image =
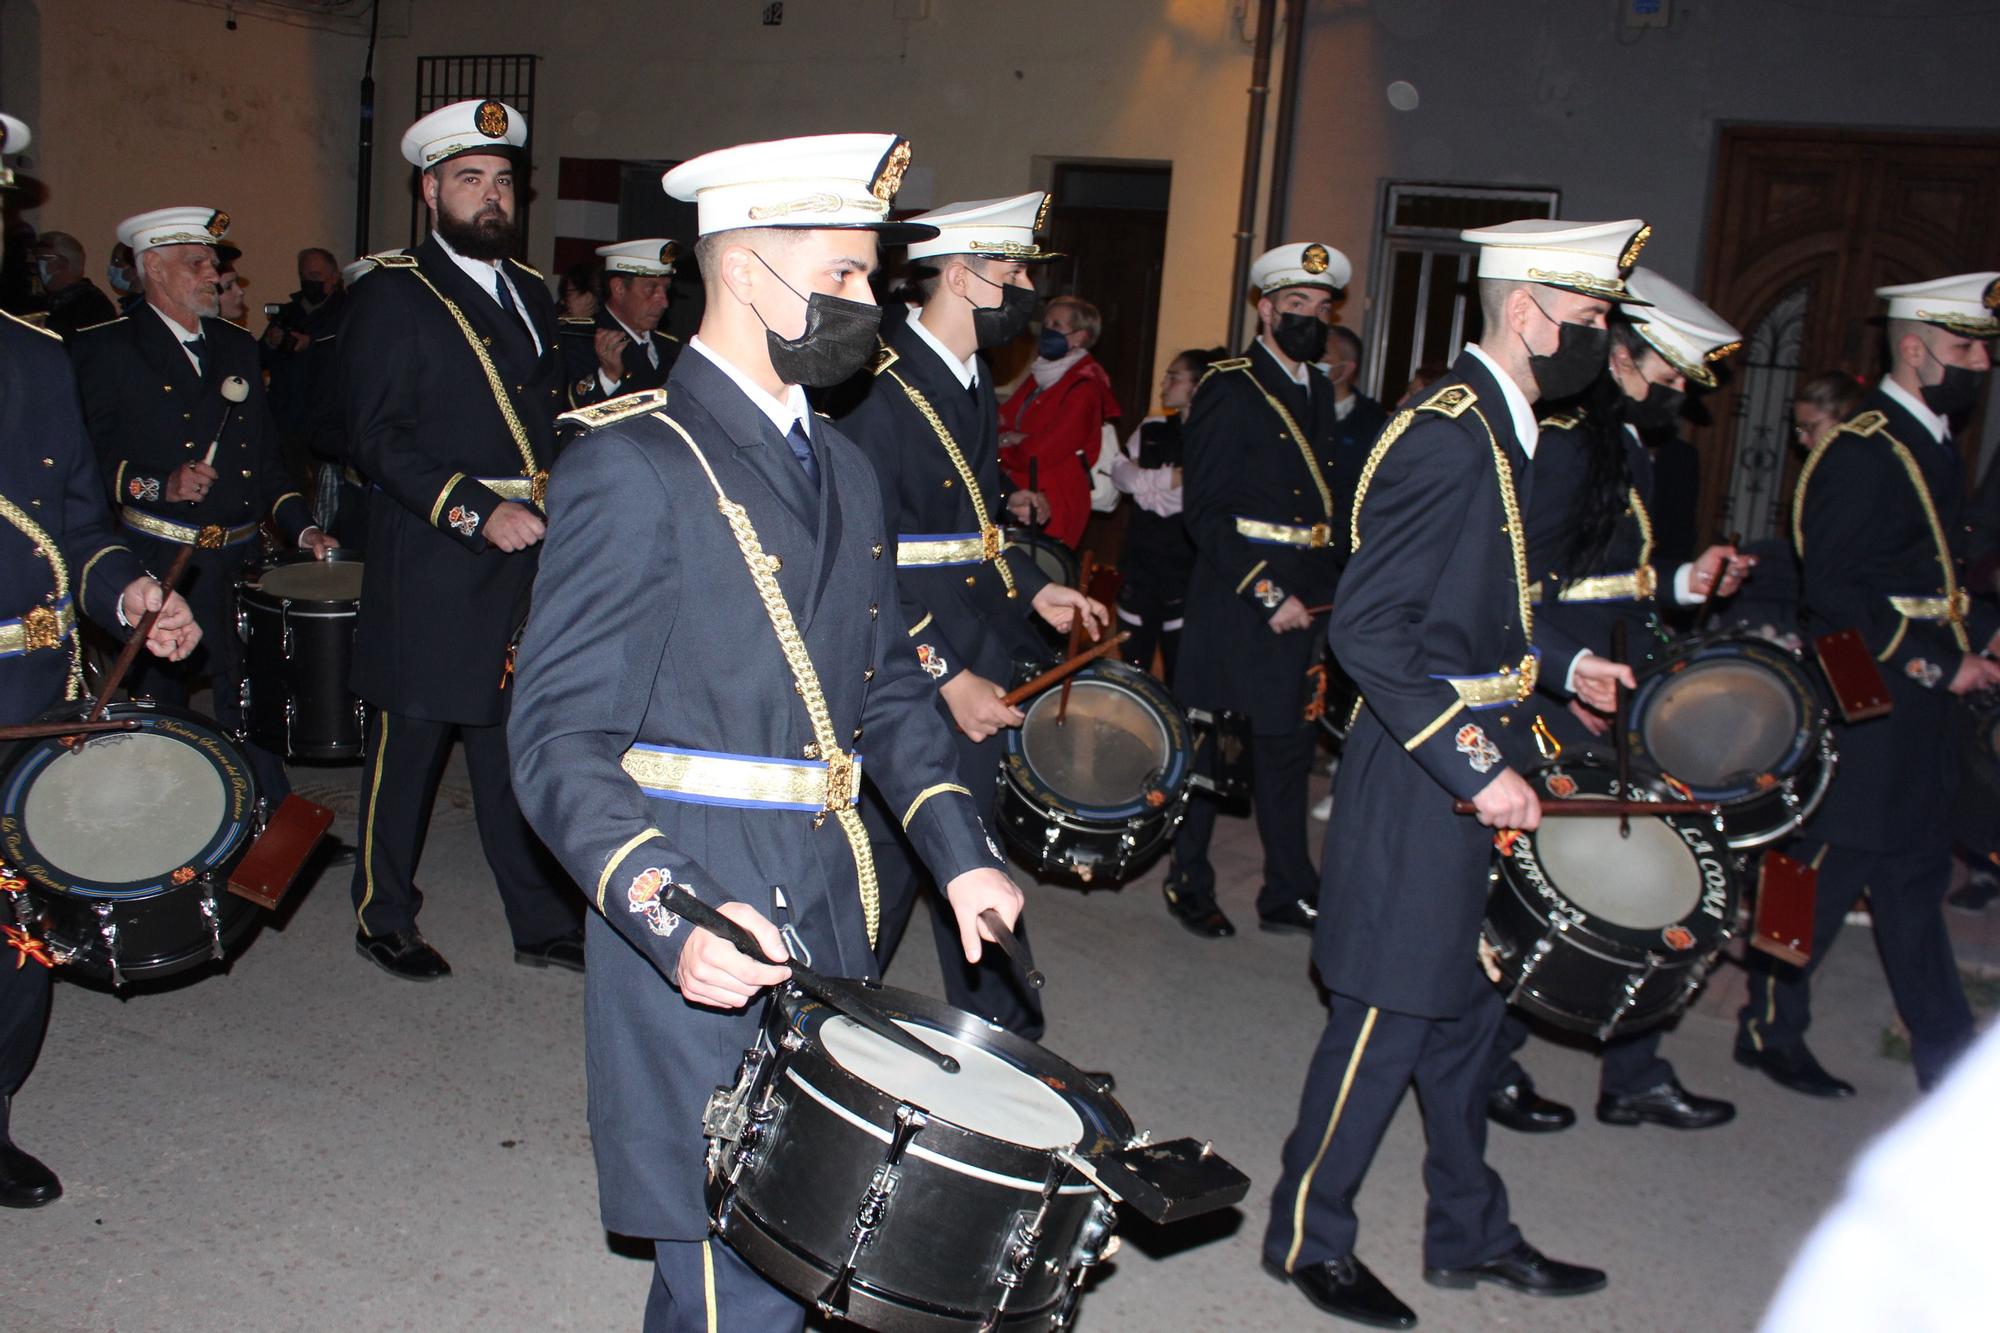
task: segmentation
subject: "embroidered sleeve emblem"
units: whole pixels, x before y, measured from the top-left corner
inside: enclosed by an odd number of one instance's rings
[[[130,499],[142,501],[158,501],[161,493],[160,483],[156,478],[134,476],[127,483],[127,491]]]
[[[1935,688],[1943,676],[1942,667],[1923,658],[1913,658],[1905,665],[1905,674],[1915,682],[1928,689]]]
[[[463,506],[454,506],[447,514],[448,525],[461,534],[467,536],[473,535],[479,525],[481,516],[476,510]]]
[[[682,918],[676,913],[668,911],[660,900],[662,894],[670,885],[667,869],[660,867],[648,867],[634,876],[627,890],[627,908],[642,917],[651,932],[664,938],[672,935],[681,924]]]
[[[916,650],[919,665],[934,680],[940,680],[948,669],[946,661],[930,644],[918,644]]]
[[[1284,590],[1269,579],[1259,579],[1253,586],[1253,597],[1267,609],[1274,610],[1284,601],[1287,595]]]
[[[1475,771],[1483,774],[1491,770],[1501,759],[1500,751],[1488,738],[1481,727],[1475,724],[1467,724],[1459,729],[1455,737],[1456,750],[1467,756],[1469,764]]]

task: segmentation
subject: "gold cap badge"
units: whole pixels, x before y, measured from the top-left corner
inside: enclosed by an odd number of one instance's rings
[[[875,198],[886,203],[892,200],[900,188],[906,170],[911,159],[911,147],[909,141],[898,138],[888,152],[878,170],[871,192]]]
[[[1317,275],[1326,272],[1330,264],[1329,254],[1325,247],[1316,243],[1307,246],[1302,253],[1301,266],[1308,274]]]
[[[500,139],[505,137],[508,129],[508,116],[506,108],[496,100],[488,99],[480,103],[475,112],[474,125],[478,132],[487,138]]]
[[[1644,225],[1634,235],[1619,260],[1619,268],[1628,269],[1634,265],[1639,255],[1650,238],[1652,231],[1651,225]]]
[[[211,215],[206,224],[205,229],[210,236],[219,239],[225,235],[230,225],[230,216],[224,211],[216,209]]]

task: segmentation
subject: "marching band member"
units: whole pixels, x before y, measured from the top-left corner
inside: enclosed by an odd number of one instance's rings
[[[566,357],[569,404],[575,408],[663,385],[680,350],[679,340],[658,330],[669,304],[669,287],[679,255],[678,243],[666,238],[647,238],[596,247],[603,266],[603,296],[594,317],[562,317],[559,330]]]
[[[738,146],[687,160],[664,177],[668,194],[698,203],[706,313],[665,387],[573,413],[589,430],[568,449],[554,482],[548,543],[520,656],[520,694],[510,726],[518,787],[529,816],[591,896],[586,1020],[591,1126],[605,1227],[655,1241],[656,1275],[646,1317],[647,1330],[799,1330],[806,1311],[708,1233],[701,1126],[706,1101],[759,1036],[759,994],[788,975],[671,913],[661,898],[680,886],[750,931],[768,960],[795,956],[829,975],[874,977],[880,906],[869,838],[856,809],[863,764],[951,904],[966,960],[980,960],[984,908],[1012,923],[1023,901],[981,822],[904,623],[879,486],[862,451],[808,408],[802,386],[833,386],[859,371],[875,347],[880,315],[868,287],[880,233],[925,239],[935,230],[886,220],[910,150],[893,134],[848,134]]]
[[[2000,610],[1964,590],[1964,462],[1951,422],[1978,404],[1992,362],[1989,344],[2000,332],[2000,273],[1984,272],[1878,289],[1887,306],[1888,372],[1855,415],[1817,443],[1800,474],[1793,505],[1793,534],[1802,564],[1804,617],[1811,633],[1856,629],[1883,668],[1894,706],[1887,717],[1835,728],[1841,763],[1825,800],[1790,853],[1813,864],[1818,872],[1811,960],[1803,969],[1778,965],[1757,953],[1734,1057],[1794,1091],[1821,1097],[1850,1097],[1855,1088],[1824,1070],[1803,1042],[1810,1021],[1809,982],[1856,899],[1866,888],[1877,947],[1910,1039],[1918,1083],[1932,1088],[1972,1038],[1974,1027],[1942,913],[1952,854],[1951,812],[1957,781],[1953,697],[2000,685]]]
[[[1495,828],[1533,830],[1541,816],[1534,790],[1505,757],[1528,751],[1514,712],[1548,671],[1594,706],[1609,706],[1632,673],[1536,621],[1529,597],[1525,523],[1537,437],[1533,400],[1580,392],[1605,366],[1606,320],[1643,231],[1638,220],[1593,225],[1539,219],[1465,232],[1478,246],[1484,332],[1414,410],[1400,411],[1376,442],[1362,471],[1347,535],[1352,549],[1336,594],[1328,640],[1365,699],[1340,765],[1325,850],[1314,961],[1331,994],[1328,1022],[1307,1074],[1299,1118],[1285,1145],[1263,1252],[1266,1266],[1325,1312],[1391,1327],[1412,1327],[1416,1317],[1356,1256],[1355,1194],[1406,1089],[1416,1084],[1427,1130],[1425,1280],[1460,1289],[1488,1280],[1529,1294],[1572,1295],[1603,1287],[1603,1272],[1547,1258],[1524,1240],[1510,1218],[1506,1189],[1484,1160],[1489,1055],[1504,1003],[1476,960]],[[1454,797],[1476,803],[1477,821],[1452,814]]]

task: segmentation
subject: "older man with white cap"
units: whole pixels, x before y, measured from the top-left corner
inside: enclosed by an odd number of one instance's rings
[[[510,645],[523,619],[544,527],[541,510],[565,368],[555,342],[554,304],[538,273],[515,260],[518,155],[526,139],[526,123],[514,108],[490,99],[455,103],[423,116],[402,136],[404,158],[419,170],[432,233],[410,253],[376,255],[374,273],[355,285],[335,349],[349,458],[381,493],[368,504],[367,558],[351,686],[372,705],[360,790],[361,816],[354,882],[357,952],[397,978],[425,982],[449,975],[450,966],[419,930],[416,872],[445,755],[455,733],[463,744],[485,857],[504,904],[518,964],[582,970],[581,903],[523,821],[509,778],[505,739]]]
[[[1651,269],[1636,266],[1626,280],[1632,295],[1649,304],[1623,307],[1611,318],[1609,367],[1576,404],[1541,418],[1534,467],[1534,501],[1527,518],[1527,555],[1538,624],[1558,627],[1597,653],[1612,654],[1615,625],[1624,624],[1634,653],[1667,638],[1658,612],[1663,605],[1697,606],[1710,594],[1732,596],[1755,561],[1723,545],[1710,546],[1693,561],[1670,565],[1658,558],[1653,511],[1653,464],[1640,430],[1673,430],[1689,389],[1715,387],[1714,364],[1740,347],[1743,335],[1694,296]],[[1722,1125],[1735,1115],[1731,1103],[1687,1092],[1659,1051],[1661,1028],[1614,1037],[1603,1045],[1597,1118],[1604,1123],[1696,1129]],[[1510,1008],[1495,1049],[1494,1072],[1487,1107],[1490,1120],[1520,1132],[1551,1132],[1573,1124],[1573,1110],[1536,1094],[1531,1078],[1514,1057],[1530,1034],[1526,1019]],[[1611,759],[1610,720],[1570,698],[1568,708],[1538,708],[1537,716],[1563,750]],[[1544,675],[1541,692],[1561,698],[1557,685]]]
[[[98,464],[134,550],[151,569],[164,570],[182,547],[195,547],[182,587],[203,631],[205,653],[185,667],[150,662],[132,673],[131,688],[171,703],[185,702],[205,676],[215,718],[231,731],[242,729],[243,642],[236,629],[232,590],[242,568],[260,556],[259,529],[267,518],[291,547],[319,555],[338,544],[314,524],[308,506],[281,462],[275,423],[269,408],[255,338],[220,317],[217,254],[229,231],[228,214],[205,206],[154,209],[123,220],[117,231],[144,276],[145,303],[132,314],[79,332],[68,343]],[[275,805],[290,789],[281,759],[252,742],[245,746],[264,798]]]
[[[523,808],[591,897],[586,1033],[592,1131],[605,1227],[655,1241],[656,1271],[647,1330],[799,1330],[806,1312],[711,1232],[704,1196],[703,1109],[758,1038],[762,991],[785,980],[788,954],[836,976],[874,977],[880,895],[867,834],[857,810],[865,735],[867,769],[952,906],[965,956],[980,958],[985,908],[1013,923],[1022,901],[961,780],[931,682],[908,645],[880,493],[865,455],[807,405],[803,386],[829,387],[858,372],[874,348],[880,313],[867,286],[880,238],[926,239],[935,229],[887,219],[910,149],[894,134],[843,134],[738,146],[688,160],[664,178],[669,195],[697,202],[706,314],[663,389],[627,396],[567,416],[587,431],[568,447],[551,487],[549,539],[519,660],[519,694],[509,729]],[[678,888],[750,931],[762,959],[685,920],[667,904]]]
[[[1031,267],[1060,258],[1038,242],[1050,196],[1035,191],[1010,197],[949,204],[910,220],[939,229],[935,237],[910,244],[907,255],[919,309],[888,333],[871,365],[872,388],[840,425],[875,466],[896,569],[901,622],[935,690],[938,710],[956,729],[959,776],[979,810],[992,810],[1005,730],[1021,725],[1022,712],[1002,701],[1017,663],[1039,661],[1045,651],[1029,619],[1033,614],[1065,632],[1080,609],[1091,619],[1093,638],[1108,616],[1079,591],[1051,582],[1022,551],[1005,549],[1000,526],[1007,497],[1000,474],[998,410],[990,373],[979,350],[1007,345],[1024,330],[1036,304]],[[1043,1033],[1041,1006],[998,954],[975,967],[964,960],[957,926],[946,904],[934,902],[931,916],[948,1000],[1031,1041]],[[882,886],[884,924],[878,954],[886,967],[923,886],[923,871],[896,817],[872,788],[864,807]]]
[[[1175,691],[1192,708],[1247,717],[1254,810],[1265,861],[1255,909],[1265,930],[1310,933],[1318,890],[1309,852],[1306,785],[1319,729],[1306,715],[1316,619],[1331,600],[1345,552],[1337,537],[1350,499],[1341,486],[1334,386],[1315,366],[1325,358],[1333,306],[1351,278],[1351,262],[1338,250],[1319,242],[1294,242],[1268,251],[1253,263],[1250,274],[1260,332],[1243,355],[1214,363],[1196,389],[1185,423],[1184,517],[1197,554],[1187,591]],[[1232,935],[1235,928],[1218,904],[1216,874],[1207,854],[1218,812],[1216,801],[1198,791],[1174,842],[1164,891],[1170,912],[1192,933],[1211,938]]]
[[[616,396],[663,386],[680,349],[679,340],[658,330],[669,305],[671,280],[681,253],[677,241],[657,237],[613,243],[595,248],[602,264],[602,299],[593,318],[565,317],[559,322],[568,378],[567,397],[572,408],[588,406]]]
[[[1521,709],[1542,674],[1554,675],[1593,706],[1607,707],[1632,674],[1534,618],[1524,533],[1538,433],[1533,402],[1580,392],[1607,364],[1607,318],[1643,237],[1642,224],[1533,220],[1464,232],[1478,247],[1482,332],[1417,408],[1397,413],[1369,453],[1344,534],[1352,549],[1335,595],[1328,640],[1365,699],[1342,759],[1325,849],[1313,958],[1330,993],[1328,1021],[1306,1077],[1299,1118],[1286,1142],[1264,1245],[1264,1265],[1325,1312],[1388,1327],[1412,1327],[1416,1316],[1357,1258],[1356,1192],[1406,1090],[1418,1088],[1427,1136],[1424,1278],[1435,1286],[1466,1289],[1486,1280],[1530,1294],[1575,1295],[1604,1286],[1603,1272],[1546,1258],[1512,1224],[1506,1189],[1484,1159],[1489,1054],[1505,1005],[1476,960],[1494,828],[1533,830],[1541,816],[1535,791],[1513,766],[1533,755]],[[1452,814],[1454,798],[1473,801],[1477,819]]]
[[[1918,1084],[1930,1089],[1971,1041],[1975,1030],[1942,913],[1952,854],[1951,808],[1959,779],[1954,698],[2000,685],[2000,614],[1988,600],[1970,597],[1964,585],[1965,461],[1954,429],[1980,400],[2000,329],[2000,272],[1986,271],[1876,290],[1886,304],[1887,372],[1857,414],[1819,442],[1802,468],[1793,503],[1793,535],[1802,565],[1802,602],[1809,631],[1857,630],[1881,666],[1894,704],[1888,717],[1835,728],[1841,768],[1795,851],[1818,868],[1811,963],[1796,969],[1757,959],[1748,1001],[1740,1015],[1736,1058],[1794,1091],[1827,1098],[1853,1095],[1853,1087],[1824,1070],[1803,1043],[1810,1020],[1809,982],[1865,887],[1876,944],[1910,1040]]]

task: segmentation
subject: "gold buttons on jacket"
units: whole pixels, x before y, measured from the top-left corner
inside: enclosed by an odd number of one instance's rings
[[[954,484],[953,478],[945,478],[942,483],[943,488],[950,489]]]
[[[51,457],[45,457],[41,460],[44,467],[54,467],[54,459]]]
[[[862,738],[863,729],[858,726],[853,730],[851,738],[853,742],[858,742]]]
[[[817,759],[819,756],[819,746],[815,743],[806,743],[803,748],[803,757],[807,759]]]
[[[868,610],[871,620],[876,619],[879,614],[879,608],[878,604],[872,603],[868,606]]]
[[[876,673],[876,668],[872,667],[865,668],[863,676],[864,683],[871,681]]]
[[[966,586],[976,586],[976,576],[968,575],[965,579]]]
[[[885,546],[879,542],[872,545],[871,550],[871,558],[879,559],[882,554]]]

